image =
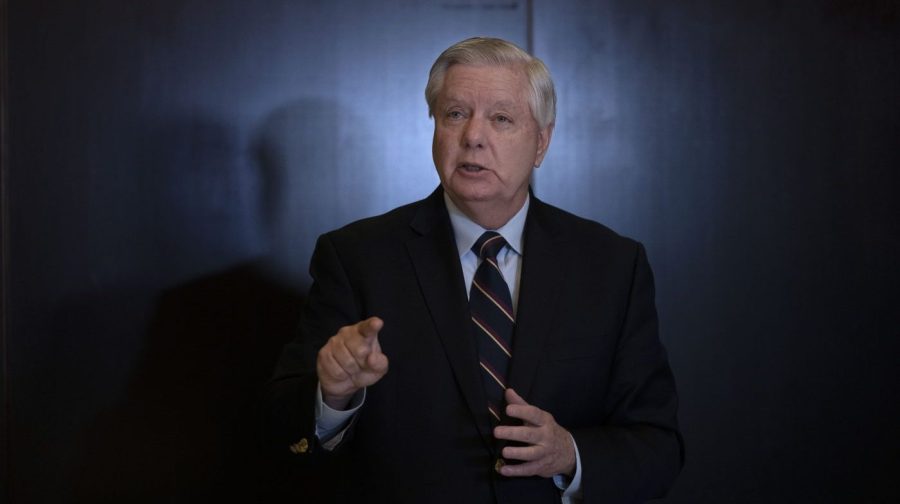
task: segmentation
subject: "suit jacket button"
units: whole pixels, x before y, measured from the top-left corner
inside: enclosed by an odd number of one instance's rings
[[[495,463],[494,467],[495,471],[499,474],[501,469],[505,464],[504,460],[500,457],[498,457]]]
[[[306,453],[309,448],[309,444],[307,438],[302,438],[300,441],[290,446],[290,451],[295,454],[299,454]]]

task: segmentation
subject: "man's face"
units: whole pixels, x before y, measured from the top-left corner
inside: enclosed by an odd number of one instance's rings
[[[501,226],[520,209],[526,197],[531,173],[535,166],[541,163],[549,143],[552,126],[541,130],[533,117],[528,101],[528,83],[524,70],[516,68],[457,64],[447,70],[434,110],[435,126],[433,145],[433,158],[444,189],[456,205],[471,218],[483,226],[491,228]]]

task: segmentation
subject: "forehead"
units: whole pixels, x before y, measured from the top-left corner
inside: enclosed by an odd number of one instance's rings
[[[528,81],[523,69],[509,66],[500,66],[457,64],[447,69],[439,97],[446,100],[459,101],[485,101],[493,103],[502,102],[514,105],[527,106],[527,91]]]

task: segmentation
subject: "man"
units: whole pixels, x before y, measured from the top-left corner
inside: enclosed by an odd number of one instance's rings
[[[428,198],[321,236],[310,267],[314,279],[297,340],[285,348],[272,384],[272,413],[268,433],[274,448],[308,474],[323,469],[324,493],[316,498],[327,501],[510,503],[589,502],[638,502],[665,494],[682,465],[682,444],[676,421],[677,401],[673,378],[658,337],[652,276],[642,246],[601,226],[540,202],[528,189],[532,171],[541,164],[551,140],[555,117],[555,91],[544,64],[510,43],[497,39],[473,38],[450,47],[434,62],[425,92],[434,124],[433,157],[442,185]]]

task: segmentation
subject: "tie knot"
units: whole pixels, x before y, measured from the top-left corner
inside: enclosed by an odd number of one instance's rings
[[[490,258],[495,259],[500,250],[507,244],[506,240],[498,233],[494,231],[485,231],[472,247],[471,250],[482,259]]]

